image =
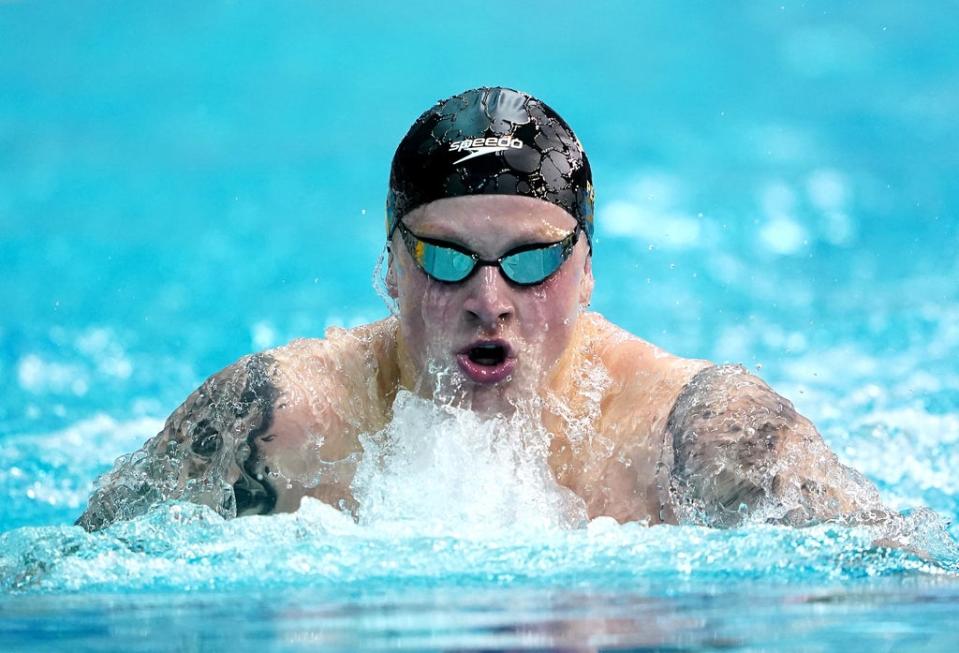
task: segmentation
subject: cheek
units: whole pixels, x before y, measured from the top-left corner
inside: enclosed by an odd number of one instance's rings
[[[579,285],[581,276],[573,270],[563,269],[540,286],[531,288],[524,292],[525,309],[522,321],[527,341],[538,344],[542,351],[562,351],[569,342],[579,311]]]
[[[439,338],[451,325],[455,324],[457,292],[452,287],[433,281],[416,269],[404,269],[401,265],[397,275],[398,302],[400,310],[400,319],[407,343],[426,343]]]

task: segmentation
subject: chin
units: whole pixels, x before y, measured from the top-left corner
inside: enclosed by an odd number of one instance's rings
[[[482,386],[477,388],[472,388],[465,400],[463,407],[486,417],[504,416],[508,417],[512,415],[516,409],[515,400],[510,397],[510,388]]]
[[[511,416],[522,401],[536,393],[533,388],[512,376],[495,383],[478,383],[470,380],[456,370],[450,370],[449,376],[431,377],[430,385],[433,389],[433,399],[436,403],[472,411],[484,416],[492,417],[499,416]]]

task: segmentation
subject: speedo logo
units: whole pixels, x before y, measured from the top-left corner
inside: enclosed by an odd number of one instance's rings
[[[453,165],[458,164],[467,160],[487,154],[504,151],[510,149],[520,149],[525,145],[520,139],[510,136],[497,137],[478,138],[456,141],[450,144],[449,149],[450,152],[470,152],[467,155],[453,162]]]

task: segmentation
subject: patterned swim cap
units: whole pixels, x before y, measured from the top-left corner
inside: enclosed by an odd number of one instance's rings
[[[388,239],[404,215],[416,208],[435,200],[465,195],[492,194],[524,195],[556,204],[572,215],[584,230],[592,245],[594,198],[590,166],[582,146],[565,121],[547,105],[526,93],[500,87],[484,87],[470,90],[441,101],[420,116],[400,143],[393,158],[386,209]]]

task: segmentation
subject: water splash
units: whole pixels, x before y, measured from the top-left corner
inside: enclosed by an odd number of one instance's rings
[[[391,315],[396,316],[399,314],[398,306],[395,298],[391,296],[387,281],[387,277],[389,273],[390,258],[389,243],[386,243],[377,258],[372,275],[372,286],[377,295],[381,298]]]
[[[936,575],[959,573],[954,550],[952,564],[935,563],[904,551],[876,546],[874,530],[826,524],[806,529],[759,525],[729,530],[692,527],[621,525],[606,517],[593,520],[585,529],[540,531],[476,529],[471,537],[421,534],[410,528],[400,533],[394,523],[356,524],[351,517],[314,499],[306,499],[298,513],[225,520],[208,507],[179,503],[163,503],[144,515],[91,534],[77,527],[26,527],[0,535],[0,590],[7,592],[244,590],[290,588],[374,590],[379,587],[532,587],[553,586],[616,589],[651,583],[662,586],[690,583],[757,581],[776,583],[827,581],[916,573]]]
[[[361,437],[364,453],[352,485],[359,507],[360,524],[381,527],[388,525],[415,533],[474,535],[501,532],[519,528],[532,530],[572,528],[586,523],[586,505],[570,491],[556,484],[547,460],[552,435],[526,411],[517,411],[510,417],[483,418],[472,411],[423,399],[401,390],[393,406],[393,421],[382,431]]]

